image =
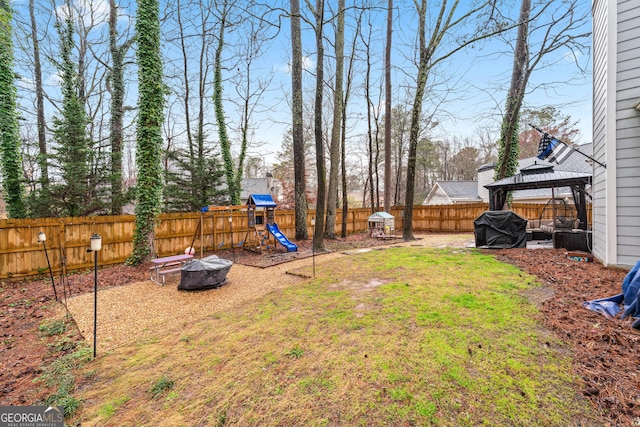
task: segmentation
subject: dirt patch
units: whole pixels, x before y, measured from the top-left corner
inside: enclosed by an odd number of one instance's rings
[[[588,263],[569,260],[564,251],[548,249],[511,249],[485,252],[517,266],[527,273],[537,276],[543,285],[526,295],[540,307],[540,323],[570,345],[574,353],[576,374],[583,380],[581,391],[601,413],[603,425],[629,426],[640,421],[640,358],[637,353],[640,333],[631,328],[631,321],[609,320],[582,307],[583,301],[619,294],[626,271],[602,266],[598,263]],[[134,267],[118,266],[104,267],[99,269],[99,351],[118,345],[120,337],[126,333],[115,328],[111,335],[102,329],[112,314],[117,323],[140,322],[136,318],[151,319],[150,323],[134,325],[144,334],[153,335],[157,330],[180,325],[180,321],[193,321],[193,316],[206,317],[226,308],[243,303],[301,279],[286,272],[310,272],[313,252],[309,241],[299,243],[300,253],[293,259],[293,255],[275,256],[239,251],[216,254],[237,261],[229,274],[229,284],[218,289],[201,292],[178,292],[173,281],[162,287],[148,281],[149,265]],[[51,284],[43,278],[26,282],[0,283],[0,334],[2,338],[0,349],[0,405],[28,405],[41,400],[48,393],[32,382],[40,373],[40,367],[62,354],[47,345],[50,341],[39,334],[38,327],[43,320],[51,318],[55,312],[63,314],[59,304],[54,302]],[[86,339],[92,339],[92,307],[93,275],[91,271],[69,277],[67,291],[71,296],[68,303]],[[316,261],[325,262],[354,250],[385,245],[401,245],[400,241],[378,241],[359,235],[327,242],[328,254],[316,254]],[[433,247],[455,246],[464,254],[464,247],[473,238],[469,234],[451,235],[432,234],[402,245]],[[106,307],[126,306],[135,299],[148,302],[157,307],[150,310],[147,306],[135,306],[122,313],[106,313]],[[69,331],[70,339],[80,339],[79,332]],[[173,313],[172,319],[162,319],[162,313]],[[188,310],[176,316],[176,307]],[[371,308],[364,306],[356,309],[364,312]],[[59,296],[62,287],[56,277]],[[137,335],[123,340],[137,339]]]
[[[352,291],[356,292],[371,291],[388,282],[376,278],[372,278],[367,282],[360,282],[348,280],[344,280],[338,283],[328,285],[330,289],[343,289]]]

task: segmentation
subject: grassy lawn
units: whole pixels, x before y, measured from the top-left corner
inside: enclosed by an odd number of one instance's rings
[[[105,354],[83,367],[81,388],[74,394],[84,402],[76,418],[86,425],[196,426],[201,425],[312,425],[554,426],[579,425],[591,416],[588,403],[578,397],[569,352],[537,323],[537,309],[523,296],[536,285],[534,278],[475,251],[447,249],[395,248],[349,256],[316,266],[316,278],[227,313],[218,313],[192,326],[187,318],[168,326],[165,335]],[[149,295],[150,310],[143,315],[153,316],[153,295]],[[259,280],[269,280],[267,269]]]

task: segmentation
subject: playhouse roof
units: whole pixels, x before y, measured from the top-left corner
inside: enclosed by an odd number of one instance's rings
[[[374,213],[369,217],[370,221],[372,219],[392,219],[395,217],[394,216],[386,212],[382,211]]]
[[[250,194],[247,201],[247,205],[253,205],[257,207],[277,207],[275,202],[270,194]]]

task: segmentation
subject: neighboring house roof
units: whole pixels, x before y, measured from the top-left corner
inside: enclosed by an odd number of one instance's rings
[[[423,205],[436,204],[446,204],[466,202],[473,202],[482,201],[478,195],[478,185],[477,181],[436,181],[424,202]]]
[[[477,171],[479,172],[483,172],[483,171],[495,169],[496,165],[495,161],[491,163],[485,164],[480,166]]]
[[[241,178],[241,194],[240,196],[241,200],[247,200],[251,194],[273,194],[273,177],[263,177],[261,178]]]

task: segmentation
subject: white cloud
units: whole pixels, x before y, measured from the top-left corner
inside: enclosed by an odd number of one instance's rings
[[[62,83],[62,79],[58,71],[57,73],[52,74],[47,77],[45,85],[49,86],[58,86]]]
[[[315,68],[315,62],[311,57],[307,56],[303,56],[302,59],[302,66],[303,70],[310,70]],[[278,71],[282,72],[283,73],[290,74],[291,72],[291,65],[290,63],[288,64],[283,64],[277,67]]]
[[[315,68],[315,61],[313,60],[308,56],[303,56],[302,61],[302,66],[303,70],[309,70]]]
[[[21,76],[19,80],[19,83],[20,87],[26,89],[26,90],[35,91],[35,81],[32,79],[26,78],[25,76]]]
[[[563,61],[569,63],[579,63],[581,59],[584,55],[579,51],[578,50],[574,50],[568,49],[563,55]]]
[[[109,14],[109,5],[107,1],[103,0],[76,0],[73,4],[73,12],[75,15],[76,20],[81,19],[84,26],[85,27],[97,26],[108,22]],[[66,5],[61,5],[56,8],[56,15],[62,20],[66,19],[68,11],[67,10]]]

